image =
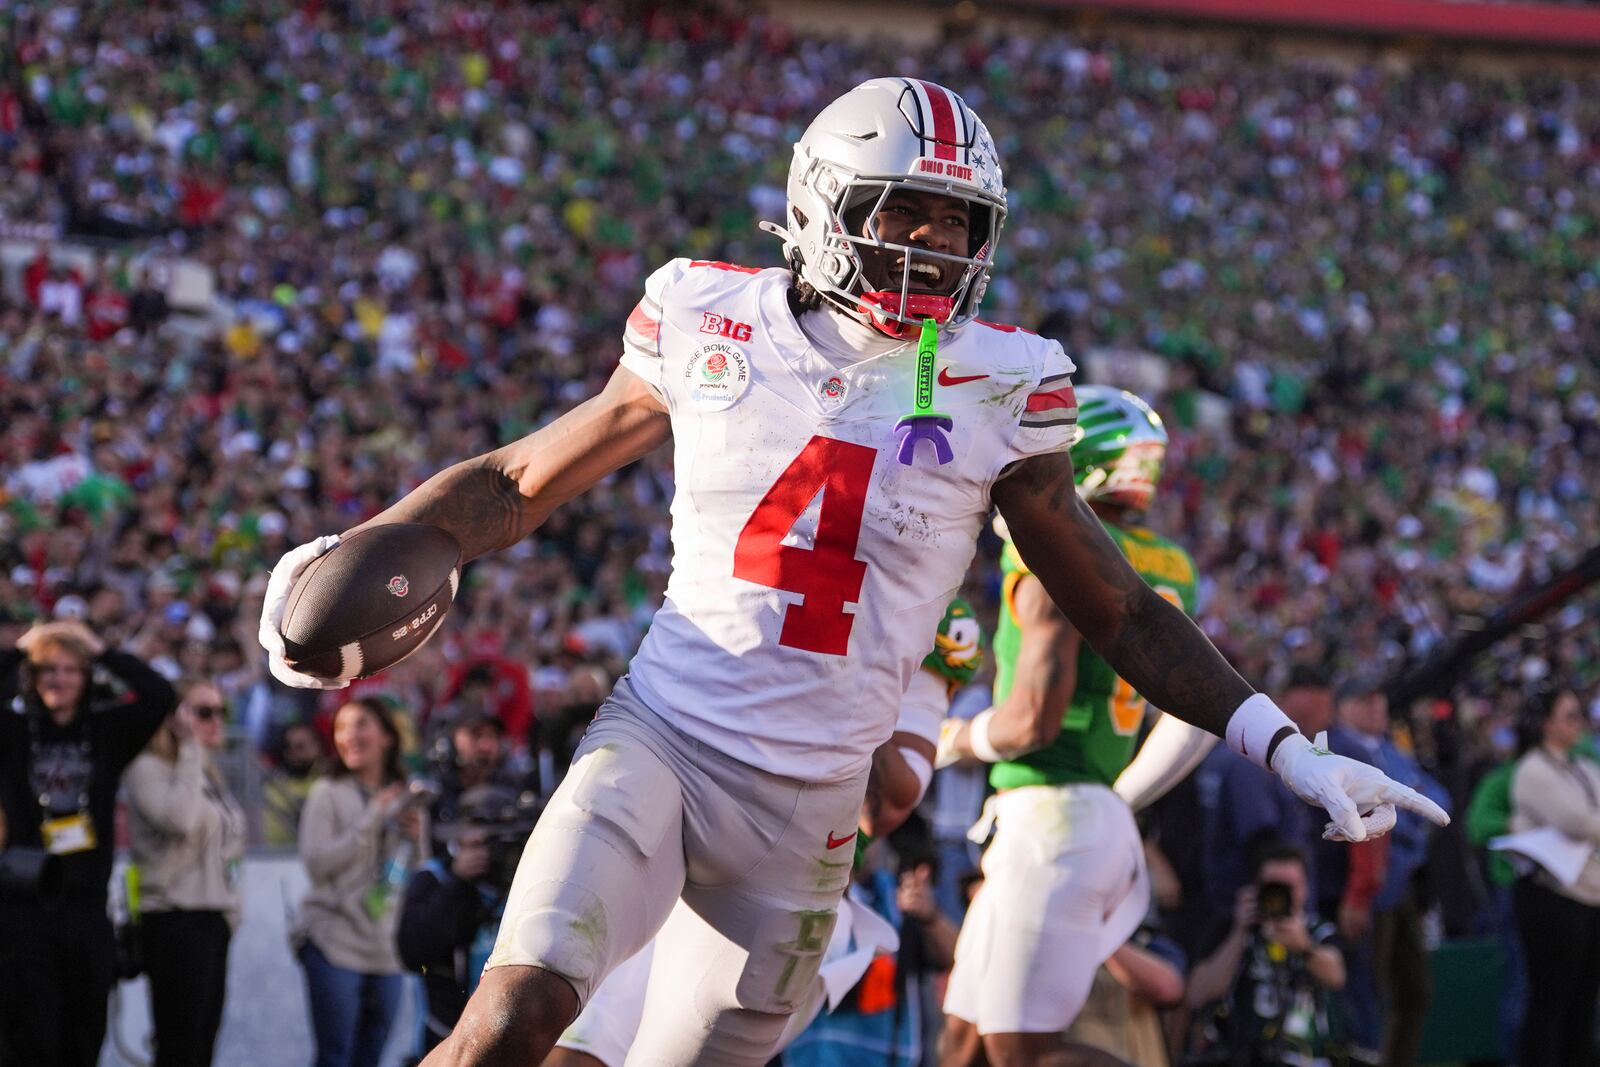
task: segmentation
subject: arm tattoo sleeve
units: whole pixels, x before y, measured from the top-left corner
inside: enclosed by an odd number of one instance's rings
[[[1145,698],[1170,713],[1220,735],[1236,707],[1253,692],[1189,618],[1152,591],[1130,565],[1092,510],[1077,497],[1070,458],[1063,452],[1021,460],[995,485],[993,494],[1021,554],[1064,614],[1111,666]]]
[[[487,462],[487,457],[480,457],[451,466],[435,475],[364,526],[400,522],[420,523],[438,526],[453,535],[461,545],[465,561],[515,544],[534,530],[545,517],[534,509],[533,502],[521,494],[516,481]]]

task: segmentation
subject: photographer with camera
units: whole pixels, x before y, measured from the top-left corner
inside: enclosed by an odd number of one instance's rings
[[[421,1052],[428,1052],[452,1031],[493,947],[503,909],[521,850],[539,814],[537,794],[530,790],[517,791],[499,784],[480,784],[453,798],[450,820],[433,826],[439,850],[409,881],[400,914],[397,941],[401,962],[408,969],[422,974],[428,1009]]]
[[[1272,841],[1257,851],[1254,880],[1238,892],[1232,925],[1191,973],[1187,1002],[1198,1012],[1212,1010],[1204,1031],[1204,1050],[1185,1063],[1237,1067],[1330,1067],[1328,1018],[1329,995],[1345,986],[1345,966],[1339,949],[1333,945],[1337,927],[1305,912],[1309,881],[1305,854],[1293,845]]]
[[[94,1067],[106,1030],[108,995],[114,981],[114,936],[107,910],[108,885],[113,864],[114,808],[120,777],[178,702],[172,686],[139,658],[109,648],[81,621],[61,621],[34,626],[19,639],[15,650],[0,650],[0,807],[7,834],[0,853],[0,974],[5,975],[5,992],[0,997],[0,1049],[28,1067]],[[44,899],[16,873],[41,870],[41,852],[57,858],[62,888],[57,899]]]
[[[483,708],[463,708],[449,724],[448,733],[434,744],[430,764],[438,782],[439,796],[430,813],[436,826],[457,821],[460,801],[470,791],[491,785],[519,794],[526,791],[538,792],[535,776],[517,770],[510,765],[511,750],[503,720],[491,710]],[[436,840],[434,852],[442,851],[444,842]]]
[[[227,709],[221,690],[206,681],[190,685],[178,709],[129,768],[126,776],[130,853],[139,870],[143,963],[149,979],[156,1067],[209,1067],[224,1009],[229,942],[242,917],[241,869],[246,835],[245,815],[228,788],[212,756],[225,742]]]

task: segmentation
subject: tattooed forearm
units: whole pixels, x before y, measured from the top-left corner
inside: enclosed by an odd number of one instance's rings
[[[1077,498],[1069,456],[1060,453],[1026,459],[994,486],[993,496],[1025,561],[1076,629],[1139,693],[1164,710],[1220,735],[1233,711],[1253,691],[1185,614],[1155,594],[1132,568],[1091,509]]]
[[[516,481],[490,463],[488,457],[479,457],[444,469],[363,526],[402,522],[430,524],[450,532],[462,546],[464,561],[513,545],[531,533],[544,518],[520,492]]]
[[[584,492],[608,474],[644,456],[669,438],[671,426],[665,407],[641,379],[620,367],[602,392],[538,431],[492,452],[455,465],[439,473],[363,526],[404,521],[435,525],[455,535],[467,560],[513,545],[537,529],[554,509]]]
[[[1254,690],[1237,674],[1195,624],[1183,612],[1149,589],[1136,610],[1130,615],[1118,636],[1104,647],[1095,646],[1123,679],[1154,705],[1215,734],[1222,735],[1233,712]]]

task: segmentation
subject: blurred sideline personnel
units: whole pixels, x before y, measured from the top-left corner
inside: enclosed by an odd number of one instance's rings
[[[538,1063],[607,975],[660,931],[664,987],[682,995],[649,1000],[635,1046],[660,1063],[760,1064],[811,992],[850,868],[817,874],[854,832],[874,749],[890,738],[903,694],[968,566],[990,508],[996,504],[1045,589],[1121,675],[1160,706],[1213,731],[1332,811],[1338,829],[1358,840],[1392,822],[1394,802],[1436,809],[1371,768],[1317,752],[1271,701],[1238,676],[1187,617],[1143,583],[1072,488],[1073,365],[1055,341],[976,319],[1007,205],[991,135],[957,95],[931,82],[886,77],[864,83],[826,107],[795,147],[782,238],[787,270],[674,260],[654,273],[626,326],[621,364],[603,392],[527,438],[444,470],[367,523],[431,523],[456,537],[466,561],[520,542],[558,507],[669,440],[674,441],[673,568],[665,599],[626,675],[601,709],[527,846],[490,964],[455,1033],[427,1059],[428,1065]],[[298,571],[340,541],[334,534],[289,552],[272,572],[259,631],[275,676],[292,685],[331,687],[285,661],[280,619]]]
[[[400,1004],[403,984],[395,941],[401,893],[423,833],[419,794],[408,788],[402,764],[402,738],[389,704],[372,696],[346,700],[333,714],[333,764],[311,789],[301,821],[299,851],[309,882],[289,937],[305,977],[315,1044],[314,1067],[377,1067]]]
[[[427,1007],[422,1038],[422,1052],[430,1051],[455,1025],[491,951],[517,864],[518,849],[532,830],[538,814],[538,795],[530,790],[518,791],[499,784],[482,784],[468,789],[455,798],[448,821],[432,825],[435,840],[442,846],[407,882],[397,928],[397,948],[403,966],[422,975]]]
[[[263,785],[263,834],[266,845],[291,848],[297,844],[300,818],[312,787],[327,769],[321,733],[311,723],[292,722],[285,726],[279,743],[277,764],[268,774]]]
[[[449,725],[447,737],[442,737],[433,747],[430,769],[437,779],[440,794],[431,809],[431,818],[436,825],[451,825],[459,819],[458,807],[468,793],[490,785],[519,797],[524,792],[538,793],[536,776],[511,767],[511,748],[504,721],[491,707],[465,708]]]
[[[423,975],[428,1010],[422,1037],[422,1052],[430,1050],[453,1029],[480,974],[496,936],[520,846],[534,827],[540,805],[536,778],[512,769],[503,719],[488,703],[464,703],[433,747],[430,762],[439,793],[431,808],[432,856],[407,883],[398,924],[398,947],[402,965]]]
[[[1431,1002],[1432,984],[1423,926],[1424,904],[1419,898],[1418,874],[1427,863],[1432,827],[1422,818],[1401,812],[1394,832],[1382,840],[1347,848],[1350,866],[1356,866],[1359,857],[1379,846],[1381,860],[1369,874],[1372,890],[1351,896],[1349,884],[1361,879],[1346,877],[1346,892],[1337,898],[1325,893],[1319,907],[1323,915],[1337,918],[1348,976],[1341,1004],[1349,1025],[1353,1015],[1362,1025],[1350,1025],[1347,1054],[1353,1063],[1370,1062],[1392,1067],[1413,1067],[1417,1062],[1424,1023]],[[1390,713],[1388,699],[1376,675],[1347,678],[1337,689],[1337,722],[1330,734],[1330,750],[1370,764],[1430,797],[1449,811],[1450,795],[1389,737]],[[1344,856],[1329,860],[1319,850],[1316,871],[1319,881]]]
[[[1268,841],[1257,855],[1253,882],[1238,891],[1233,924],[1191,973],[1187,999],[1194,1010],[1213,1009],[1204,1031],[1202,1051],[1184,1060],[1193,1067],[1332,1067],[1328,1012],[1329,996],[1345,987],[1346,973],[1334,925],[1306,912],[1310,881],[1305,854],[1293,844]]]
[[[61,858],[64,887],[60,900],[0,898],[0,1061],[37,1067],[94,1067],[106,1030],[108,994],[113,984],[114,940],[106,903],[114,849],[114,808],[120,777],[178,703],[173,687],[142,660],[108,647],[81,622],[64,621],[38,625],[23,635],[15,650],[0,650],[0,804],[6,835],[0,850],[43,849]]]
[[[973,678],[982,662],[983,634],[970,606],[959,597],[948,606],[931,650],[903,696],[894,734],[874,755],[857,829],[865,837],[884,837],[898,829],[920,802],[933,776],[933,760],[939,729],[955,693]],[[545,1067],[623,1067],[644,1010],[654,956],[654,940],[607,978],[572,1026],[564,1032]],[[845,916],[835,926],[823,958],[822,971],[831,987],[849,991],[860,978],[836,980],[828,972],[833,961],[851,948],[853,933],[858,947],[867,931],[882,931],[868,907],[847,895],[844,899]],[[793,1014],[775,1051],[787,1046],[824,1007],[824,990],[819,983],[807,1005]],[[879,944],[880,954],[893,953],[899,946],[886,940]],[[848,863],[850,857],[837,857],[828,863]],[[836,1002],[829,996],[826,1006],[831,1010]]]
[[[977,1034],[990,1063],[1027,1063],[1067,1054],[1063,1032],[1083,1007],[1098,968],[1137,930],[1149,907],[1149,887],[1141,838],[1128,800],[1142,806],[1160,797],[1198,764],[1213,743],[1210,734],[1162,714],[1134,765],[1130,766],[1148,710],[1146,701],[1093,649],[1053,602],[1000,521],[1004,601],[996,634],[995,705],[969,721],[949,720],[941,740],[940,763],[971,757],[993,764],[989,782],[996,789],[973,836],[996,834],[982,861],[985,881],[962,928],[946,997],[945,1067],[976,1062]],[[1195,610],[1195,567],[1184,549],[1138,525],[1159,483],[1168,438],[1159,416],[1136,395],[1102,385],[1078,389],[1080,438],[1070,451],[1078,491],[1132,567],[1164,601],[1188,613]],[[1085,1062],[1110,1062],[1080,1053]]]
[[[1179,944],[1145,925],[1098,968],[1085,1004],[1067,1031],[1067,1038],[1103,1050],[1139,1067],[1165,1067],[1170,1061],[1160,1011],[1182,1004],[1185,995],[1187,958]]]

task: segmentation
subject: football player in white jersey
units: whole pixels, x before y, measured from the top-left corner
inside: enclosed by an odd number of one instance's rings
[[[883,837],[898,828],[921,800],[933,775],[933,759],[941,725],[955,692],[971,680],[983,661],[982,629],[969,604],[959,598],[947,608],[930,652],[906,691],[893,736],[875,751],[858,832],[869,837]],[[609,975],[545,1061],[545,1067],[623,1067],[643,1013],[654,950],[653,941]],[[848,989],[856,984],[871,961],[868,954],[849,951],[852,929],[859,946],[865,931],[882,932],[879,951],[892,953],[898,948],[898,933],[846,894],[841,907],[841,918],[825,951],[823,967],[830,988]],[[794,1013],[774,1053],[788,1046],[825,1006],[819,982],[808,1003]]]
[[[553,509],[670,439],[674,443],[673,566],[665,600],[630,668],[599,713],[524,850],[494,954],[456,1029],[425,1064],[538,1064],[608,972],[658,934],[653,986],[628,1064],[760,1064],[811,990],[850,870],[831,861],[853,833],[873,751],[891,735],[902,695],[967,568],[990,507],[997,507],[1045,591],[1117,672],[1155,705],[1217,734],[1333,816],[1333,832],[1357,839],[1392,825],[1396,802],[1444,823],[1442,810],[1366,765],[1325,753],[1232,669],[1197,628],[1139,578],[1074,491],[1072,364],[1056,342],[977,319],[1007,204],[991,136],[958,95],[930,82],[886,77],[861,84],[825,108],[794,148],[782,236],[787,270],[676,260],[655,271],[626,327],[621,365],[600,394],[525,439],[443,470],[365,525],[417,521],[450,532],[468,560],[510,546],[536,530]],[[295,574],[339,539],[329,535],[287,554],[272,574],[260,632],[276,676],[292,685],[324,685],[286,663],[280,621]],[[972,751],[991,761],[1005,755],[975,732]]]

